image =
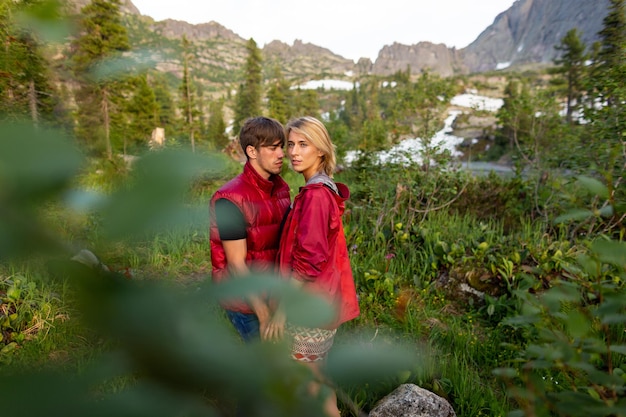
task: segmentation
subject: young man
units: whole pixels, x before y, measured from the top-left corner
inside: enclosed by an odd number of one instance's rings
[[[288,185],[280,176],[284,155],[283,149],[285,138],[283,126],[276,120],[265,117],[257,117],[246,120],[240,131],[239,140],[247,159],[243,172],[220,188],[213,196],[210,203],[210,238],[212,269],[212,278],[214,282],[220,282],[232,276],[245,276],[253,272],[273,271],[279,244],[279,229],[284,216],[290,204],[290,194]],[[251,296],[244,300],[229,300],[222,303],[230,320],[245,341],[258,339],[268,324],[271,314],[267,301],[260,296]]]

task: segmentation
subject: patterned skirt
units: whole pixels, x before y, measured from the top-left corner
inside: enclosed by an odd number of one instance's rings
[[[330,330],[326,329],[304,327],[287,324],[286,333],[291,339],[292,344],[291,353],[291,357],[297,361],[306,362],[313,362],[322,360],[326,357],[332,346],[337,329]]]

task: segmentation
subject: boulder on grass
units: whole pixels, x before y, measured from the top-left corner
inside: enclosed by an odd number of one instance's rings
[[[394,391],[380,400],[370,412],[368,417],[457,417],[451,405],[443,398],[427,390],[421,388],[413,384],[403,384]]]

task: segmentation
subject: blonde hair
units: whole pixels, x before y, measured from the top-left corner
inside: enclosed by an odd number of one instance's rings
[[[287,139],[292,131],[304,137],[323,154],[321,158],[320,170],[330,177],[332,177],[336,167],[336,157],[335,146],[331,141],[330,136],[323,123],[314,117],[304,116],[289,121],[285,127],[286,135]]]

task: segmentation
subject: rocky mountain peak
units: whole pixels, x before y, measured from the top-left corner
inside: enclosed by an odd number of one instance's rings
[[[341,61],[350,61],[334,53],[328,49],[310,43],[306,43],[296,38],[291,46],[284,42],[275,40],[267,44],[263,48],[264,52],[271,55],[279,55],[283,58],[292,58],[296,55],[306,55],[314,57],[325,56],[329,56]]]
[[[398,43],[384,46],[379,53],[377,58],[372,67],[373,74],[385,75],[392,74],[399,71],[405,71],[409,66],[412,73],[417,73],[426,70],[440,74],[443,76],[449,76],[460,70],[462,65],[462,57],[456,49],[452,48],[448,48],[444,43],[436,44],[429,42],[420,42],[414,45],[406,45]]]
[[[493,23],[482,32],[477,39],[465,48],[456,51],[442,44],[436,45],[424,41],[413,45],[392,44],[383,47],[373,65],[372,72],[379,74],[390,74],[410,66],[413,74],[427,68],[444,76],[468,72],[472,73],[503,69],[511,66],[537,63],[550,64],[557,55],[555,47],[570,29],[577,28],[581,33],[581,39],[586,45],[590,45],[599,38],[597,34],[601,29],[603,20],[607,13],[610,0],[517,0],[509,9],[496,16]]]
[[[510,8],[496,17],[493,23],[481,33],[477,39],[465,48],[465,63],[470,72],[479,72],[501,68],[511,65],[534,63],[550,63],[556,56],[555,47],[570,29],[576,28],[582,33],[581,40],[589,46],[598,38],[597,34],[602,26],[602,22],[608,11],[609,0],[517,0]]]
[[[464,49],[449,48],[444,44],[421,42],[411,45],[396,43],[383,46],[374,62],[368,59],[361,59],[356,63],[337,54],[326,48],[297,39],[290,45],[279,40],[267,43],[262,49],[267,65],[280,65],[285,76],[303,79],[322,74],[341,77],[348,73],[387,75],[410,68],[414,74],[427,70],[446,76],[462,73],[472,73],[501,69],[511,66],[533,63],[551,63],[558,53],[554,48],[571,28],[579,28],[584,44],[591,45],[598,37],[610,0],[517,0],[510,8],[496,17],[493,23],[482,32],[479,37]],[[230,70],[245,60],[245,39],[229,29],[214,21],[196,25],[171,19],[156,22],[147,17],[143,16],[151,30],[165,38],[179,40],[184,36],[192,42],[200,44],[204,62],[216,67]],[[121,0],[122,12],[140,17],[140,13],[131,0]],[[72,11],[77,14],[91,0],[65,0]]]
[[[201,41],[218,38],[234,41],[244,41],[244,39],[229,29],[216,22],[212,21],[200,24],[191,24],[183,21],[167,19],[162,21],[156,22],[155,26],[158,27],[160,34],[167,38],[181,38],[184,36],[191,41]]]
[[[296,39],[292,46],[280,41],[273,41],[265,45],[262,50],[265,57],[270,65],[280,65],[286,75],[299,78],[306,78],[307,74],[319,74],[323,73],[340,77],[344,76],[346,73],[354,70],[354,62],[334,53],[328,49]]]

